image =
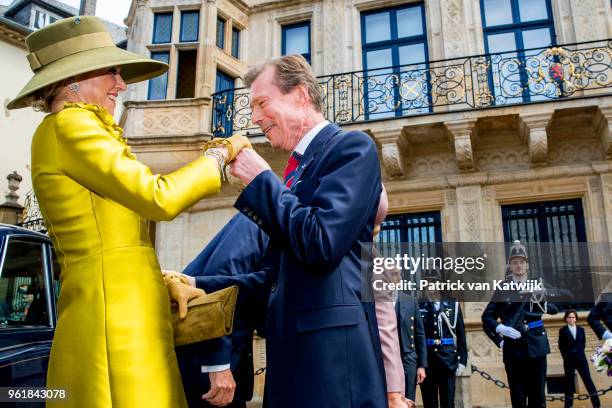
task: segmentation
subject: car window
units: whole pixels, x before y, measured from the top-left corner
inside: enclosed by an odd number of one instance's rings
[[[8,240],[6,252],[0,275],[0,329],[8,329],[17,327],[50,326],[45,275],[43,244],[14,238]]]

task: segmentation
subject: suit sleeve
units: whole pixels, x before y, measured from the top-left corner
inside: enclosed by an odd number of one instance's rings
[[[462,307],[458,306],[458,315],[459,313],[456,330],[457,340],[457,349],[459,356],[459,362],[465,366],[467,365],[467,356],[468,356],[466,335],[464,321],[461,308]]]
[[[413,299],[415,314],[415,348],[417,355],[417,368],[427,368],[427,351],[425,330],[422,315],[420,311],[419,305],[416,299]]]
[[[192,206],[206,195],[217,193],[220,189],[220,176],[214,159],[202,157],[167,175],[153,175],[150,169],[136,159],[128,146],[121,143],[112,136],[94,112],[80,108],[67,108],[58,113],[55,128],[58,144],[58,154],[61,167],[67,176],[99,195],[110,199],[151,220],[171,220],[181,212]]]
[[[483,325],[483,329],[486,335],[499,347],[501,342],[504,339],[496,332],[496,328],[499,323],[498,321],[499,313],[499,303],[495,301],[495,297],[487,306],[484,311],[481,318]]]
[[[326,152],[321,154],[324,168],[317,180],[305,179],[304,183],[312,183],[313,194],[308,203],[302,203],[294,193],[284,185],[272,171],[266,171],[258,175],[245,189],[239,197],[235,205],[237,209],[246,214],[254,214],[259,217],[257,221],[270,238],[284,243],[288,251],[302,263],[317,267],[309,269],[315,273],[325,273],[334,269],[352,245],[369,220],[378,201],[381,189],[380,170],[376,148],[372,140],[362,132],[351,132],[337,137],[329,143],[336,144],[324,148]]]
[[[381,343],[382,354],[387,386],[387,392],[399,392],[403,394],[405,389],[405,382],[398,333],[398,323],[393,302],[377,301],[375,304],[375,311],[378,324],[379,335]]]
[[[600,340],[603,338],[603,334],[605,333],[606,329],[601,321],[603,318],[603,314],[605,310],[606,302],[600,301],[595,305],[594,305],[589,314],[587,318],[587,322]]]
[[[566,347],[565,342],[564,333],[564,329],[563,327],[559,329],[558,336],[558,344],[559,350],[563,357],[565,356]]]

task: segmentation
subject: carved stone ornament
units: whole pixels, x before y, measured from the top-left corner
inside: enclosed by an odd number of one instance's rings
[[[476,120],[460,120],[462,121],[446,122],[444,123],[449,133],[449,137],[454,146],[457,163],[460,171],[474,171],[473,144],[475,137],[475,128]]]
[[[553,112],[544,114],[520,116],[521,124],[521,139],[527,142],[529,150],[529,158],[533,166],[543,166],[548,164],[548,144],[547,129]]]

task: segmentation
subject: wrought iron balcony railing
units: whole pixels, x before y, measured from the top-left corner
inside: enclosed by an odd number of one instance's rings
[[[544,49],[519,50],[500,54],[489,54],[337,74],[319,77],[324,94],[325,114],[330,121],[343,124],[426,114],[452,110],[467,110],[568,98],[612,94],[612,40],[597,41],[555,46]],[[215,136],[228,136],[233,133],[258,128],[251,120],[250,91],[246,88],[235,88],[213,94],[213,127]]]

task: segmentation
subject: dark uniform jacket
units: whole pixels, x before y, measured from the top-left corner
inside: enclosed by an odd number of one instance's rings
[[[467,365],[467,345],[463,318],[460,306],[455,299],[441,301],[439,311],[435,310],[434,302],[420,302],[419,304],[425,330],[426,338],[434,342],[439,341],[440,344],[427,344],[427,355],[429,367],[433,367],[435,363],[441,363],[452,371],[456,370],[459,363]],[[456,339],[454,344],[447,345],[441,344],[444,339],[453,339],[453,332],[455,333]],[[447,323],[440,315],[442,313],[446,314],[451,327]]]
[[[488,337],[499,347],[502,340],[504,340],[503,351],[504,358],[513,358],[540,357],[550,353],[550,348],[545,326],[539,324],[544,313],[537,304],[531,302],[532,297],[530,292],[523,293],[513,290],[507,291],[496,291],[491,301],[487,306],[482,316],[483,328]],[[499,323],[498,319],[506,326],[512,327],[521,333],[520,339],[503,338],[495,331]],[[547,314],[555,314],[559,311],[553,304],[547,303]],[[529,329],[529,323],[539,325]],[[547,302],[541,301],[543,307]],[[512,280],[509,276],[506,280]]]
[[[403,364],[405,367],[410,364],[416,364],[416,368],[423,367],[427,367],[427,354],[424,325],[417,300],[412,296],[400,292],[398,299],[395,306],[398,324],[400,345]]]

